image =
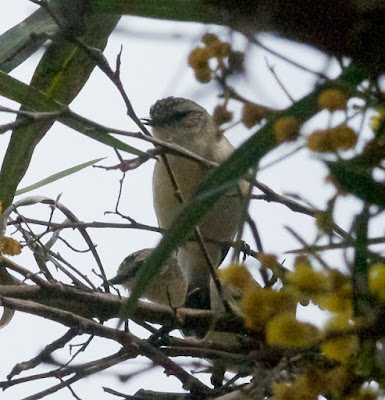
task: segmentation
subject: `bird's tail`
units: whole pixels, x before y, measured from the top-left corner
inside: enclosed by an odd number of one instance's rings
[[[189,287],[186,297],[185,303],[185,307],[188,308],[204,310],[211,310],[211,304],[210,287]],[[209,327],[202,324],[198,324],[194,322],[189,323],[188,318],[184,325],[183,334],[187,336],[195,336],[199,338],[203,338],[207,333]]]

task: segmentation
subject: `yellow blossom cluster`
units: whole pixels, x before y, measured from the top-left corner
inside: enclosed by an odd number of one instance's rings
[[[376,114],[371,117],[370,120],[370,125],[373,131],[376,132],[377,132],[381,124],[384,122],[385,118],[385,108],[383,107],[381,107],[376,110]]]
[[[246,328],[265,333],[268,344],[289,347],[306,347],[319,343],[323,344],[322,350],[326,357],[343,362],[356,351],[356,338],[350,334],[351,323],[353,314],[352,288],[350,278],[339,271],[334,269],[318,271],[312,266],[308,258],[300,255],[296,260],[294,270],[286,272],[281,279],[283,284],[280,290],[267,287],[263,288],[256,285],[246,285],[250,278],[239,271],[231,279],[234,284],[243,289],[243,293],[240,305],[245,322]],[[323,332],[311,324],[300,322],[296,319],[296,308],[298,303],[305,305],[311,302],[336,314],[330,323]],[[276,269],[277,261],[276,256],[269,254],[260,254],[259,256],[262,266],[272,271]],[[345,349],[339,351],[339,355],[335,355],[341,345]],[[330,331],[333,331],[333,336],[329,337]]]
[[[286,272],[282,279],[282,286],[279,290],[269,287],[262,288],[252,277],[249,272],[244,266],[234,265],[220,272],[220,279],[225,284],[230,284],[239,290],[239,309],[247,328],[264,334],[268,344],[276,346],[295,348],[319,346],[323,356],[340,365],[350,365],[349,360],[358,353],[358,339],[355,332],[356,323],[353,317],[353,300],[351,278],[335,269],[316,270],[307,256],[298,256],[295,262],[294,270]],[[298,375],[294,381],[276,383],[274,389],[274,397],[281,399],[315,398],[323,392],[316,383],[309,384],[310,375]],[[322,330],[311,324],[298,321],[296,317],[297,303],[308,304],[310,301],[334,314]],[[377,264],[372,266],[370,273],[373,283],[370,279],[370,288],[381,300],[385,300],[385,291],[380,292],[385,285],[385,265]],[[260,254],[259,258],[264,268],[274,271],[278,263],[276,256],[269,254]],[[341,369],[341,379],[333,378],[335,382],[333,392],[338,393],[338,385],[342,385],[348,378],[347,369]],[[333,390],[329,387],[323,393]]]
[[[375,400],[379,393],[362,388],[354,372],[350,368],[344,365],[326,370],[314,367],[308,367],[303,374],[296,375],[294,379],[287,381],[273,383],[273,400],[317,400],[320,395],[327,398],[336,398],[354,400]]]
[[[217,105],[214,110],[212,117],[216,126],[219,126],[232,120],[232,112],[229,111],[226,107],[226,105]]]
[[[266,338],[268,343],[272,345],[278,345],[288,347],[305,347],[310,346],[316,342],[319,338],[319,331],[315,326],[309,323],[304,323],[297,321],[296,317],[294,312],[281,312],[269,320],[266,326]]]
[[[318,396],[322,392],[324,381],[324,379],[321,374],[317,373],[317,371],[313,370],[311,372],[303,375],[297,375],[294,380],[290,381],[278,382],[273,383],[273,387],[274,397],[272,397],[276,400],[317,400]],[[315,375],[318,379],[312,379]]]
[[[332,112],[339,110],[345,110],[347,106],[347,102],[348,98],[344,92],[338,89],[327,89],[320,94],[318,98],[318,104],[321,109],[326,109]]]
[[[310,300],[322,309],[351,317],[353,308],[352,303],[352,288],[350,278],[334,268],[327,271],[316,271],[312,266],[307,258],[301,256],[297,258],[294,271],[290,272],[286,275],[285,290],[293,296],[296,300],[302,304],[307,304]]]
[[[289,116],[287,117],[283,117],[278,119],[274,124],[274,131],[275,137],[278,143],[282,143],[288,141],[293,141],[298,138],[299,133],[300,125],[297,119],[293,116]]]
[[[346,150],[354,147],[357,141],[357,136],[354,130],[345,125],[341,125],[336,127],[323,130],[317,130],[307,137],[307,147],[311,150],[317,152],[335,152],[339,150]]]
[[[1,254],[12,255],[16,255],[21,253],[21,247],[19,242],[9,237],[4,237],[0,238],[0,256]]]
[[[197,80],[202,83],[206,83],[210,82],[214,75],[209,63],[210,59],[215,59],[217,62],[217,69],[224,69],[226,68],[230,71],[241,70],[243,67],[243,54],[238,52],[232,51],[230,43],[223,42],[214,34],[205,34],[202,38],[203,47],[197,47],[190,52],[188,59],[188,65],[193,69]],[[227,68],[225,65],[225,58],[228,62]]]
[[[274,277],[275,280],[279,278],[279,279],[283,279],[288,271],[282,264],[278,262],[277,257],[276,255],[267,253],[259,253],[258,256],[258,261],[260,261],[261,265],[261,270],[269,270],[273,273]]]
[[[268,288],[252,287],[250,286],[245,289],[241,303],[241,308],[243,312],[245,321],[245,326],[250,329],[257,331],[263,331],[268,321],[275,316],[283,312],[295,312],[296,306],[294,299],[283,291],[278,291]]]
[[[246,267],[242,265],[231,264],[228,268],[222,269],[218,271],[218,273],[221,283],[225,284],[229,284],[239,289],[244,290],[248,285],[252,284],[256,284],[258,285]]]
[[[4,237],[0,237],[0,255],[4,254],[7,255],[16,255],[21,253],[21,247],[19,243],[15,240],[11,238],[2,236]],[[2,214],[2,203],[0,200],[0,214]]]
[[[237,263],[233,263],[228,267],[217,271],[218,277],[220,281],[222,289],[222,298],[227,301],[231,309],[234,314],[243,317],[243,313],[240,306],[241,302],[245,289],[249,285],[253,285],[260,286],[254,279],[246,267]]]
[[[334,317],[331,319],[324,329],[323,336],[313,333],[314,337],[321,340],[321,349],[324,356],[333,360],[341,362],[347,361],[349,357],[357,351],[357,338],[351,333],[353,312],[352,289],[351,282],[348,276],[344,275],[340,271],[332,269],[327,271],[316,271],[307,260],[301,257],[295,266],[295,270],[287,274],[287,281],[284,287],[287,292],[291,294],[300,303],[305,304],[310,300],[322,308],[335,313]],[[306,331],[305,328],[296,335],[305,335]],[[293,322],[291,322],[293,332],[295,328]]]
[[[327,279],[329,283],[329,292],[312,299],[314,303],[318,305],[322,309],[351,317],[353,315],[352,288],[351,279],[336,269],[330,269],[327,274]]]
[[[316,271],[310,264],[307,259],[301,258],[296,261],[296,262],[294,271],[288,273],[286,277],[286,282],[285,289],[299,302],[303,304],[308,304],[309,300],[313,300],[322,295],[329,293],[330,286],[327,274],[322,271]]]
[[[261,263],[262,268],[266,268],[271,270],[274,273],[276,273],[277,269],[281,267],[282,266],[278,263],[276,255],[267,253],[259,253],[258,258],[258,259]]]
[[[241,120],[244,125],[249,129],[259,123],[266,118],[271,114],[271,110],[269,108],[250,102],[245,102],[243,107]]]
[[[385,265],[380,263],[370,265],[369,272],[369,287],[372,293],[376,295],[381,302],[385,302]]]
[[[232,264],[227,268],[218,271],[218,276],[220,280],[225,298],[228,302],[233,312],[238,315],[242,316],[243,314],[240,304],[247,287],[261,287],[254,279],[248,270],[244,265]]]
[[[357,352],[358,348],[358,340],[356,336],[351,334],[350,330],[353,326],[353,321],[340,313],[330,320],[325,328],[325,338],[322,343],[321,348],[323,355],[328,358],[334,360],[341,362],[347,361],[349,357]],[[333,333],[331,340],[327,338]]]
[[[264,288],[254,285],[237,284],[244,287],[240,306],[245,320],[245,327],[256,331],[265,332],[267,340],[269,344],[292,347],[305,347],[311,345],[319,336],[317,328],[310,324],[302,323],[296,320],[295,316],[297,303],[304,295],[296,296],[295,290],[304,290],[308,292],[307,288],[309,283],[306,279],[310,280],[310,285],[317,287],[324,284],[324,277],[317,278],[317,275],[311,275],[312,268],[309,265],[306,270],[306,274],[299,279],[300,272],[287,274],[295,274],[285,280],[284,287],[280,290],[275,290],[268,287]],[[258,257],[263,267],[273,272],[277,270],[278,263],[275,255],[262,253]],[[239,278],[240,282],[244,282],[248,278],[243,278],[239,273]]]

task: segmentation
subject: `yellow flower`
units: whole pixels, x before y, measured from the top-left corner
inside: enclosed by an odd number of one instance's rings
[[[330,137],[327,130],[317,130],[307,137],[307,146],[310,150],[320,152],[331,152],[335,151],[335,149],[330,142]]]
[[[277,400],[297,400],[297,393],[295,393],[293,382],[273,382],[273,390],[274,396],[273,398]]]
[[[245,326],[252,329],[257,330],[263,329],[268,320],[279,313],[286,311],[294,311],[297,303],[287,294],[281,291],[279,292],[269,288],[261,288],[254,285],[248,285],[245,290],[241,303],[241,308],[245,318]]]
[[[349,149],[353,147],[354,147],[357,142],[357,136],[353,129],[352,129],[345,125],[340,125],[330,130],[330,134],[332,135],[333,140],[338,148],[345,150]]]
[[[352,289],[351,278],[348,276],[335,269],[332,269],[328,271],[326,279],[330,286],[329,293],[312,298],[312,301],[322,309],[324,309],[341,314],[346,318],[353,316],[353,304]]]
[[[273,384],[274,400],[317,400],[319,392],[319,385],[313,385],[306,375],[298,375],[294,381],[290,382],[274,382]]]
[[[208,50],[211,57],[221,58],[229,56],[231,51],[231,46],[229,43],[218,41],[214,42],[213,42],[208,45],[207,46],[207,50]]]
[[[314,325],[307,323],[302,323],[296,320],[295,313],[291,312],[286,312],[284,313],[280,313],[269,320],[266,325],[266,338],[268,344],[289,347],[307,347],[315,343],[319,336],[319,331]]]
[[[345,125],[341,125],[336,127],[324,130],[317,130],[307,137],[307,146],[310,150],[318,152],[335,152],[339,149],[346,150],[352,148],[356,144],[357,140],[357,136],[355,132],[350,128]]]
[[[327,109],[332,112],[338,110],[345,110],[347,105],[347,97],[343,91],[336,89],[329,89],[324,91],[319,95],[318,100],[318,104],[321,109]]]
[[[357,352],[358,346],[358,342],[357,337],[347,332],[352,326],[349,319],[340,314],[335,317],[329,321],[325,328],[325,334],[332,332],[336,334],[335,338],[322,342],[321,349],[324,356],[330,359],[342,362],[346,361],[349,357]]]
[[[294,263],[295,267],[297,265],[303,264],[306,265],[311,266],[309,259],[307,255],[301,255],[303,254],[296,256]]]
[[[371,266],[369,270],[369,287],[372,292],[377,296],[379,300],[384,301],[385,301],[385,265],[383,264],[378,263]]]
[[[212,72],[208,65],[207,68],[203,68],[195,69],[195,76],[197,80],[201,83],[206,83],[210,82],[212,77]]]
[[[303,301],[304,296],[306,301],[306,299],[315,297],[319,295],[327,293],[330,289],[330,284],[325,273],[316,271],[312,268],[310,264],[305,263],[295,264],[295,271],[287,273],[287,285],[285,286],[288,291],[294,294],[299,301]]]
[[[270,115],[271,111],[267,108],[250,102],[246,102],[243,107],[242,115],[241,120],[244,125],[248,128],[250,128],[259,123],[262,119],[266,118]]]
[[[296,377],[296,380],[303,380],[308,387],[311,392],[319,394],[323,393],[325,387],[328,383],[325,376],[325,371],[321,368],[316,367],[313,365],[309,365],[306,370],[305,375],[300,375]]]
[[[204,43],[207,46],[211,45],[213,43],[220,42],[220,41],[217,35],[210,33],[208,33],[204,35],[201,40],[203,44]]]
[[[11,238],[7,237],[3,237],[1,238],[0,239],[0,254],[12,255],[16,255],[21,253],[21,247],[19,243],[15,240]]]
[[[345,275],[340,271],[336,269],[330,269],[328,272],[328,278],[330,281],[332,291],[337,291],[341,290],[342,291],[347,295],[352,296],[351,277],[347,275]]]
[[[245,266],[231,264],[228,268],[222,269],[218,271],[218,276],[221,283],[223,296],[227,301],[232,310],[235,314],[243,317],[243,313],[241,307],[241,303],[245,290],[245,288],[250,286],[249,290],[254,290],[250,287],[259,288],[261,287],[253,278]],[[215,301],[215,297],[213,300]]]
[[[208,48],[202,48],[198,47],[194,49],[193,49],[189,55],[188,60],[188,65],[194,69],[194,70],[203,69],[208,67],[208,60],[210,59],[210,55],[207,49]]]
[[[370,120],[370,125],[373,131],[375,132],[377,131],[385,116],[385,108],[383,107],[376,109],[376,114],[371,117]]]
[[[232,112],[228,111],[226,107],[222,105],[217,105],[214,110],[213,115],[213,119],[216,126],[219,126],[232,120]]]
[[[343,394],[347,392],[351,393],[355,391],[355,380],[357,379],[352,371],[347,368],[346,363],[333,369],[325,374],[325,380],[327,383],[324,388],[323,395],[328,398],[343,398]]]
[[[273,272],[276,268],[277,263],[278,263],[276,255],[267,253],[259,253],[258,258],[258,259],[261,263],[263,268],[266,268],[272,270]]]
[[[287,117],[283,117],[277,120],[274,124],[274,132],[277,142],[280,143],[287,141],[294,141],[298,137],[300,125],[295,117],[291,116]]]
[[[318,305],[322,309],[327,309],[327,310],[341,314],[345,314],[347,317],[351,317],[353,315],[353,311],[352,294],[350,289],[349,294],[345,293],[341,290],[334,293],[330,295],[325,296],[321,296],[314,300],[314,303]]]
[[[217,271],[221,281],[221,282],[230,284],[236,287],[241,289],[245,289],[250,283],[255,282],[252,276],[245,266],[236,265],[232,264],[228,268]]]

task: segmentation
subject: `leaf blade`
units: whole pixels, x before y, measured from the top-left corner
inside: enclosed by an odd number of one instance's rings
[[[49,176],[33,184],[21,189],[19,189],[15,192],[15,196],[20,195],[25,193],[39,188],[71,175],[84,169],[106,158],[102,157],[82,163],[70,168],[64,170]]]
[[[96,64],[95,60],[91,59],[82,49],[64,35],[57,35],[56,39],[50,44],[38,65],[31,82],[31,86],[44,93],[48,93],[51,98],[55,99],[60,103],[67,105],[76,97],[87,81]],[[12,202],[17,187],[27,170],[36,146],[55,122],[56,118],[48,118],[28,125],[16,127],[13,132],[3,162],[0,174],[0,198],[3,203],[4,207],[8,207]],[[82,39],[89,45],[103,50],[107,43],[108,38],[121,17],[117,15],[104,15],[90,15],[88,19],[84,19],[84,30]],[[70,11],[73,1],[58,4],[65,10]],[[27,103],[28,99],[23,99],[21,110],[28,110]],[[53,104],[46,98],[46,102],[51,105]],[[53,108],[57,110],[57,106]]]
[[[9,72],[18,66],[32,55],[45,43],[49,36],[54,35],[59,29],[56,23],[44,8],[39,8],[22,22],[8,30],[0,36],[0,71]]]

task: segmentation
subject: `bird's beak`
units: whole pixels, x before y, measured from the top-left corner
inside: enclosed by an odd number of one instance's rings
[[[113,285],[117,284],[121,284],[127,281],[129,279],[123,275],[118,275],[113,278],[107,281]]]
[[[152,122],[151,118],[140,118],[140,119],[144,125],[151,126],[152,126]]]

